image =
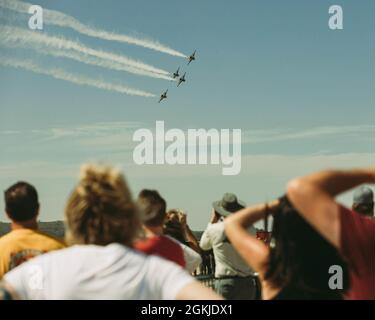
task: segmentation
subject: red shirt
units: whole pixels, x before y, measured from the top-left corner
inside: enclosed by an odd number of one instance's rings
[[[166,259],[174,262],[184,268],[186,264],[182,248],[179,244],[164,236],[153,236],[155,237],[148,238],[144,240],[135,243],[134,248],[148,255],[156,255],[162,257]]]
[[[340,207],[341,233],[341,251],[343,255],[347,260],[350,268],[350,273],[351,287],[348,293],[348,299],[375,300],[375,218],[367,217],[341,206]]]

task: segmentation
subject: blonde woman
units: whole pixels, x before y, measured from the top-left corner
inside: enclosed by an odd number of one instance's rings
[[[68,201],[65,212],[67,241],[71,247],[35,258],[10,272],[4,278],[3,288],[10,292],[13,298],[28,299],[216,299],[221,298],[197,282],[181,268],[173,263],[154,256],[146,256],[133,250],[130,245],[140,229],[140,220],[130,192],[124,178],[118,171],[106,166],[87,165],[82,168],[80,181],[72,193]]]

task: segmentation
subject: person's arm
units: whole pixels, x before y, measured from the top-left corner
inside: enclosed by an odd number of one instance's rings
[[[200,242],[200,248],[205,251],[211,250],[213,245],[212,240],[210,237],[210,229],[211,225],[215,224],[219,221],[220,217],[215,211],[214,209],[211,216],[210,222],[208,226],[202,235]]]
[[[248,233],[248,228],[257,221],[265,217],[267,209],[272,211],[279,204],[278,199],[269,205],[261,204],[243,209],[232,215],[226,218],[224,222],[225,230],[227,236],[234,247],[246,262],[257,272],[262,276],[267,263],[269,252],[268,246],[263,242],[255,238],[255,236]]]
[[[200,283],[196,281],[193,281],[182,288],[177,294],[176,299],[179,300],[222,300],[224,299],[213,291],[213,290],[206,287]]]
[[[186,214],[183,214],[180,221],[184,237],[190,248],[200,254],[201,251],[198,240],[197,240],[187,223],[187,221]]]
[[[183,244],[180,244],[184,253],[185,260],[186,264],[185,268],[190,274],[194,272],[199,266],[202,262],[202,258],[201,255],[191,248],[190,247]]]
[[[212,249],[212,242],[209,234],[210,226],[210,224],[203,233],[199,243],[202,250],[207,251]]]
[[[340,171],[325,171],[303,177],[297,178],[289,182],[287,189],[287,195],[292,204],[303,217],[324,237],[337,248],[340,248],[340,214],[339,207],[335,200],[336,196],[359,185],[366,183],[375,183],[375,169],[364,169],[362,170]]]

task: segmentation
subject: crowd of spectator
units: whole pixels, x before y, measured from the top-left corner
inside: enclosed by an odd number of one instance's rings
[[[233,193],[225,193],[221,199],[212,203],[212,212],[207,228],[198,240],[188,225],[186,212],[181,209],[167,209],[167,201],[155,190],[143,189],[135,200],[122,173],[108,165],[82,165],[81,175],[66,204],[65,213],[65,239],[57,239],[38,230],[40,205],[36,188],[27,182],[17,182],[4,192],[6,216],[11,220],[11,231],[0,239],[0,299],[212,299],[247,300],[264,299],[268,300],[315,299],[375,299],[375,239],[374,194],[366,185],[375,183],[375,169],[367,169],[344,171],[325,171],[294,179],[287,184],[285,195],[268,203],[248,206]],[[335,197],[356,187],[351,210],[338,203]],[[271,232],[255,230],[255,222],[262,220],[267,221],[272,216]],[[209,287],[199,279],[199,273],[211,274],[215,281]]]

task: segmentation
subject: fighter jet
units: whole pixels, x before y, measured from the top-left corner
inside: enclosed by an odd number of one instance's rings
[[[186,71],[183,76],[179,78],[179,80],[177,86],[178,87],[182,82],[186,82],[185,75],[186,77]]]
[[[188,57],[188,65],[194,60],[196,60],[195,56],[196,52],[196,49],[193,54]]]
[[[163,93],[162,94],[160,97],[160,99],[158,103],[160,103],[163,99],[167,99],[167,95],[168,89]]]
[[[178,77],[179,77],[179,72],[180,68],[178,68],[173,74],[172,76],[173,78],[174,79]]]

